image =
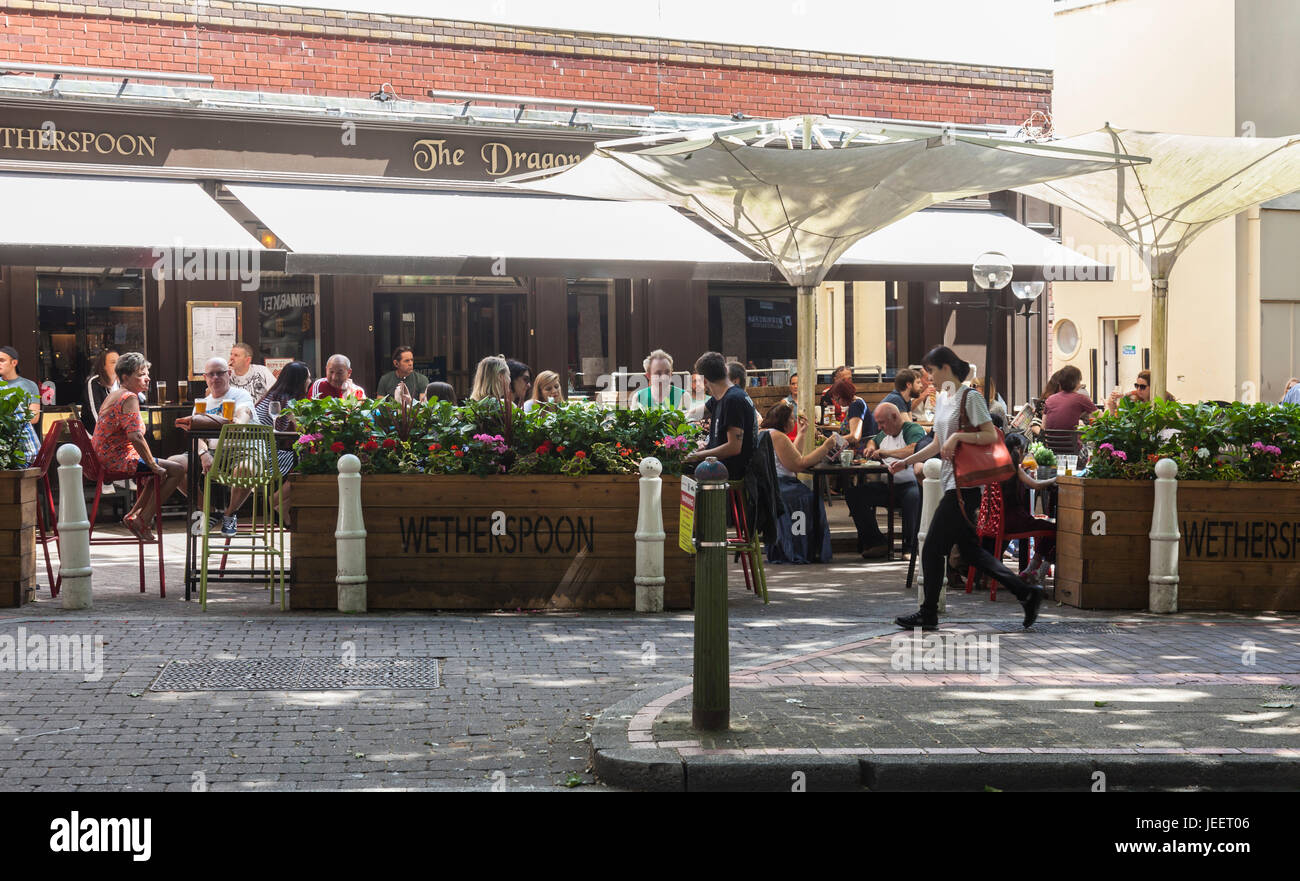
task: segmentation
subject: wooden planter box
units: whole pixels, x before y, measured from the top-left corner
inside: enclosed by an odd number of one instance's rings
[[[35,536],[38,469],[0,471],[0,607],[18,607],[32,599],[36,591]]]
[[[1300,488],[1291,483],[1181,481],[1178,490],[1180,611],[1300,611]],[[1143,609],[1148,607],[1149,537],[1155,484],[1150,481],[1101,480],[1066,477],[1059,479],[1057,598],[1070,605],[1093,609]],[[1106,514],[1106,535],[1093,535],[1094,515],[1098,510]]]
[[[363,475],[361,491],[367,540],[368,609],[631,609],[635,607],[635,531],[638,512],[639,476],[594,475],[576,479],[555,475],[481,477],[462,475]],[[337,609],[336,564],[337,478],[331,475],[296,475],[291,478],[295,528],[292,535],[291,602],[294,609]],[[665,608],[690,608],[693,594],[694,558],[677,547],[680,480],[664,477],[662,498],[665,532]],[[494,513],[504,513],[506,535],[493,535]]]

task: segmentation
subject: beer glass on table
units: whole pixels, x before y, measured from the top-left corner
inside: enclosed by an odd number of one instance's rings
[[[177,381],[178,399],[178,404],[183,405],[188,404],[188,380],[182,379]]]
[[[207,403],[205,399],[200,399],[195,402],[194,410],[195,414],[200,415],[205,414],[207,409]]]
[[[163,381],[158,381],[156,385],[157,401],[159,405],[165,406],[168,402],[168,393],[167,382]]]
[[[235,403],[231,400],[227,400],[222,403],[221,412],[223,417],[227,420],[233,420],[235,409]]]

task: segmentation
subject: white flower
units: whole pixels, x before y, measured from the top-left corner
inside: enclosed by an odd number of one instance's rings
[[[1197,450],[1197,455],[1202,459],[1207,459],[1210,454],[1209,450],[1206,448],[1201,448]]]

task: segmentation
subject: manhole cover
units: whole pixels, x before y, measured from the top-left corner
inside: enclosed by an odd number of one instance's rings
[[[1105,623],[1079,622],[1040,622],[1034,624],[1028,632],[1037,633],[1062,634],[1113,634],[1126,632],[1121,628],[1113,624]],[[1002,631],[1007,633],[1024,632],[1022,628],[1012,627],[1005,627]]]
[[[178,660],[169,662],[149,688],[153,691],[288,690],[390,689],[431,689],[440,687],[440,659],[432,657],[376,658],[359,658],[348,664],[336,657],[272,658],[244,660]]]

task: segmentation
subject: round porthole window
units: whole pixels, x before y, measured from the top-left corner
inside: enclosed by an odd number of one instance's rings
[[[1056,323],[1054,332],[1055,342],[1058,352],[1062,357],[1067,358],[1071,357],[1077,352],[1080,342],[1079,334],[1076,326],[1070,319],[1062,319]]]

